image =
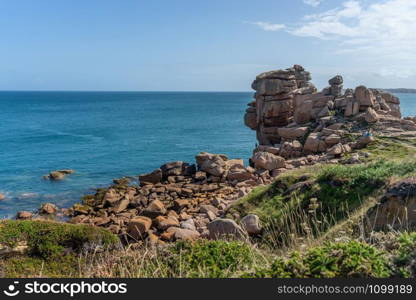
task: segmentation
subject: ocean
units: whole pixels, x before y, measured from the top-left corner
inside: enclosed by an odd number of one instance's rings
[[[247,103],[252,99],[252,93],[174,92],[0,92],[0,135],[1,139],[0,162],[0,192],[6,195],[5,200],[0,201],[0,217],[13,217],[18,210],[36,210],[43,202],[52,202],[65,207],[77,202],[83,194],[91,192],[97,187],[110,184],[112,179],[128,175],[133,176],[153,170],[166,162],[178,160],[193,162],[195,155],[202,151],[226,154],[234,158],[248,158],[256,142],[255,133],[244,126],[243,118]],[[41,177],[53,170],[64,168],[75,169],[76,173],[59,182],[46,181]]]
[[[0,92],[0,192],[7,197],[0,202],[0,218],[12,217],[20,210],[36,210],[43,202],[52,202],[62,207],[67,207],[80,200],[82,194],[94,192],[94,188],[110,184],[112,179],[124,176],[133,176],[150,171],[169,161],[181,160],[194,163],[194,155],[202,151],[226,154],[233,158],[249,158],[256,142],[255,132],[244,126],[243,118],[245,109],[253,94],[249,92],[48,92],[6,92]],[[402,102],[402,112],[405,116],[416,115],[416,94],[397,94]],[[66,168],[75,169],[76,173],[68,176],[65,180],[57,182],[44,180],[42,176],[53,170]]]

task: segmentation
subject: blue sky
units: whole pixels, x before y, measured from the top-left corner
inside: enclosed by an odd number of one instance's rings
[[[416,1],[410,0],[226,0],[219,1],[185,0],[146,1],[134,0],[14,0],[0,2],[0,90],[148,90],[247,91],[255,75],[263,71],[289,67],[294,64],[301,64],[313,74],[313,82],[321,89],[326,85],[329,78],[337,74],[343,74],[347,88],[361,84],[374,87],[416,87]]]

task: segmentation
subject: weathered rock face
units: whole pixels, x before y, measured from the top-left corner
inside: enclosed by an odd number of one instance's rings
[[[249,235],[256,235],[261,233],[262,229],[260,224],[260,220],[258,216],[253,214],[249,214],[242,218],[241,221],[242,226],[246,231]]]
[[[262,145],[274,144],[276,142],[275,137],[277,134],[277,128],[288,125],[294,113],[294,104],[293,97],[297,94],[307,94],[315,92],[316,88],[309,81],[311,78],[310,73],[305,71],[303,67],[296,65],[294,67],[284,70],[279,70],[263,73],[257,76],[251,87],[256,91],[254,103],[250,103],[245,116],[245,124],[252,129],[257,130],[258,139]]]
[[[234,221],[230,219],[217,219],[207,225],[209,232],[209,237],[212,239],[217,239],[226,237],[243,238],[245,235],[243,229]]]
[[[353,150],[362,148],[373,141],[371,130],[388,134],[394,132],[416,131],[416,119],[409,118],[401,119],[399,99],[391,94],[383,91],[360,86],[354,89],[343,89],[343,78],[338,74],[328,81],[329,85],[320,92],[310,83],[311,77],[309,72],[305,71],[303,67],[296,65],[290,69],[266,72],[258,75],[252,85],[255,101],[249,103],[244,119],[247,126],[256,131],[259,144],[249,162],[259,176],[268,175],[276,177],[287,169],[337,159]],[[244,178],[249,178],[248,172]]]
[[[160,182],[162,180],[163,174],[161,169],[156,169],[150,173],[139,175],[139,180],[141,185],[151,184],[155,184]]]
[[[250,103],[245,115],[245,124],[250,128],[257,131],[258,144],[280,148],[284,142],[301,141],[305,153],[323,152],[339,142],[342,137],[333,135],[329,137],[320,138],[320,132],[338,116],[365,120],[369,123],[376,123],[385,119],[400,118],[400,102],[398,98],[389,93],[382,91],[359,86],[355,90],[349,89],[343,90],[343,76],[337,75],[328,81],[329,86],[319,93],[310,81],[311,77],[309,72],[305,71],[303,67],[297,65],[285,70],[279,70],[267,72],[258,75],[251,87],[256,91],[254,95],[255,101]]]
[[[382,198],[379,204],[368,212],[368,225],[370,230],[386,229],[390,228],[401,229],[405,228],[410,229],[416,228],[416,178],[412,177],[399,181],[390,187]]]
[[[58,209],[57,208],[55,204],[51,203],[44,203],[39,210],[39,213],[42,214],[51,215],[56,213]]]
[[[253,162],[256,168],[260,169],[271,170],[280,168],[284,167],[285,163],[285,161],[282,157],[266,152],[257,152],[253,155],[252,159],[252,163]]]

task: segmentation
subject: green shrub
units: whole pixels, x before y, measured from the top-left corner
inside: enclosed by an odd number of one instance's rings
[[[74,254],[61,256],[46,260],[41,258],[24,256],[15,257],[4,259],[0,261],[0,269],[4,277],[12,278],[43,277],[49,277],[47,278],[55,277],[59,278],[66,277],[78,277],[78,268],[80,264],[86,264],[82,260]]]
[[[414,173],[416,169],[416,161],[406,161],[398,162],[382,160],[368,164],[364,164],[352,166],[342,165],[333,165],[323,168],[317,179],[319,186],[317,193],[317,197],[323,204],[324,209],[334,209],[344,203],[353,208],[360,204],[361,200],[365,197],[370,195],[376,190],[384,186],[388,178],[394,176],[404,176]]]
[[[393,259],[393,263],[399,276],[406,277],[416,277],[416,232],[409,233],[405,232],[400,235],[397,240],[398,244],[397,250],[395,252]]]
[[[62,254],[65,249],[70,249],[76,251],[80,251],[89,247],[99,246],[106,247],[114,246],[119,243],[118,237],[104,229],[92,226],[42,221],[18,221],[9,220],[0,222],[0,242],[13,246],[20,241],[26,241],[29,247],[29,255],[36,256],[46,259]]]
[[[391,273],[385,254],[372,246],[367,244],[354,241],[346,243],[329,243],[323,246],[311,248],[304,254],[297,252],[292,252],[288,259],[279,258],[268,268],[259,269],[254,273],[245,275],[245,277],[258,277],[262,278],[266,277],[277,278],[322,278],[345,277],[388,277]]]
[[[232,241],[213,241],[201,240],[193,243],[189,242],[178,242],[168,249],[168,253],[167,262],[172,272],[178,274],[178,273],[183,277],[195,277],[222,278],[231,276],[241,270],[246,270],[251,267],[255,259],[255,255],[250,246],[242,242]]]
[[[242,216],[252,213],[257,214],[266,228],[264,236],[266,244],[272,243],[276,246],[285,245],[290,245],[290,236],[318,236],[326,231],[338,222],[347,218],[358,208],[362,206],[370,197],[375,196],[387,185],[390,177],[401,177],[414,175],[416,171],[416,160],[390,161],[382,160],[366,164],[350,165],[318,165],[303,169],[301,173],[297,170],[282,175],[271,185],[257,189],[245,197],[234,203],[230,210],[230,217],[237,213]]]

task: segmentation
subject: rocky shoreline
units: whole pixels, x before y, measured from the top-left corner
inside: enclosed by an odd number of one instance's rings
[[[412,118],[401,119],[399,99],[390,93],[361,86],[343,91],[343,78],[339,74],[329,80],[329,86],[319,93],[311,82],[311,76],[302,66],[296,65],[289,69],[266,72],[258,75],[252,85],[255,91],[254,100],[249,103],[244,119],[246,126],[256,131],[259,145],[255,149],[247,167],[242,159],[231,159],[224,155],[202,152],[195,156],[195,164],[178,161],[166,163],[149,173],[138,176],[139,185],[131,184],[128,178],[116,179],[110,187],[97,189],[95,195],[86,195],[81,203],[62,211],[70,223],[92,225],[106,228],[120,237],[123,242],[131,244],[146,242],[153,244],[162,244],[179,240],[194,240],[200,238],[214,239],[227,235],[242,238],[261,234],[262,230],[259,218],[255,215],[242,216],[229,212],[229,208],[237,201],[251,192],[254,188],[270,184],[280,175],[290,170],[316,164],[359,164],[368,154],[364,151],[359,151],[374,141],[374,135],[405,135],[416,131],[416,120]],[[43,204],[39,212],[41,216],[53,216],[61,211],[52,204]],[[48,179],[59,180],[73,170],[62,170],[48,175]],[[29,212],[19,212],[16,219],[30,219],[35,217]]]

